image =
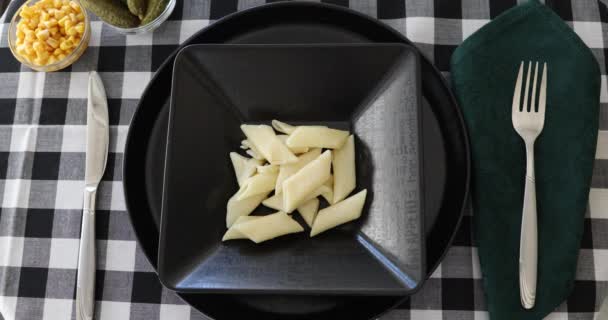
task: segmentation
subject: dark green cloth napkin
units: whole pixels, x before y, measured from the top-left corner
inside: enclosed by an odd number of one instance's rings
[[[472,150],[473,169],[472,192],[475,240],[477,244],[488,310],[492,319],[520,320],[541,319],[567,298],[573,286],[592,172],[597,139],[600,79],[599,67],[592,53],[575,33],[552,11],[535,0],[509,10],[468,38],[453,54],[451,63],[452,81],[468,127]],[[524,193],[525,159],[524,143],[513,129],[511,118],[511,104],[518,68],[522,60],[548,62],[548,76],[546,115],[544,129],[535,144],[538,226],[538,274],[536,306],[530,310],[523,309],[520,304],[518,266],[521,213]]]

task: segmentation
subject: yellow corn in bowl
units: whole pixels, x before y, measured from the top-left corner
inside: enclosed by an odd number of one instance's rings
[[[21,6],[12,19],[8,30],[9,46],[12,53],[21,63],[34,70],[47,72],[56,71],[67,67],[79,59],[88,46],[90,38],[90,23],[86,11],[77,0],[30,0]]]

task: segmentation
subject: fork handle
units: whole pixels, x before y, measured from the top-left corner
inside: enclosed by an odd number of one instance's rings
[[[534,166],[534,143],[526,143],[527,165],[522,218],[520,240],[519,271],[520,296],[522,306],[526,309],[531,309],[535,303],[537,279],[537,261],[538,257],[537,244],[537,217],[536,196]]]

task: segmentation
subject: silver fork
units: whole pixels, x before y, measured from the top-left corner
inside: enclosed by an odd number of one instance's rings
[[[519,266],[519,274],[520,296],[522,306],[528,310],[535,305],[537,276],[537,215],[535,181],[534,164],[534,143],[544,127],[546,96],[547,66],[544,62],[539,92],[538,105],[536,109],[536,92],[538,76],[538,62],[535,63],[533,83],[529,84],[532,71],[532,62],[528,63],[523,103],[520,103],[524,68],[524,64],[522,60],[519,70],[514,92],[512,107],[512,122],[515,130],[525,142],[527,162],[526,169],[526,175],[520,239]],[[530,87],[531,91],[530,105],[528,105]]]

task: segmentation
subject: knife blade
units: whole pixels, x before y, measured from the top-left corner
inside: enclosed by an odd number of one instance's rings
[[[87,138],[85,170],[85,181],[81,235],[78,262],[76,297],[76,320],[92,320],[94,308],[95,251],[95,203],[97,190],[106,166],[109,143],[109,126],[107,100],[103,84],[98,74],[93,70],[89,77],[87,112]]]

